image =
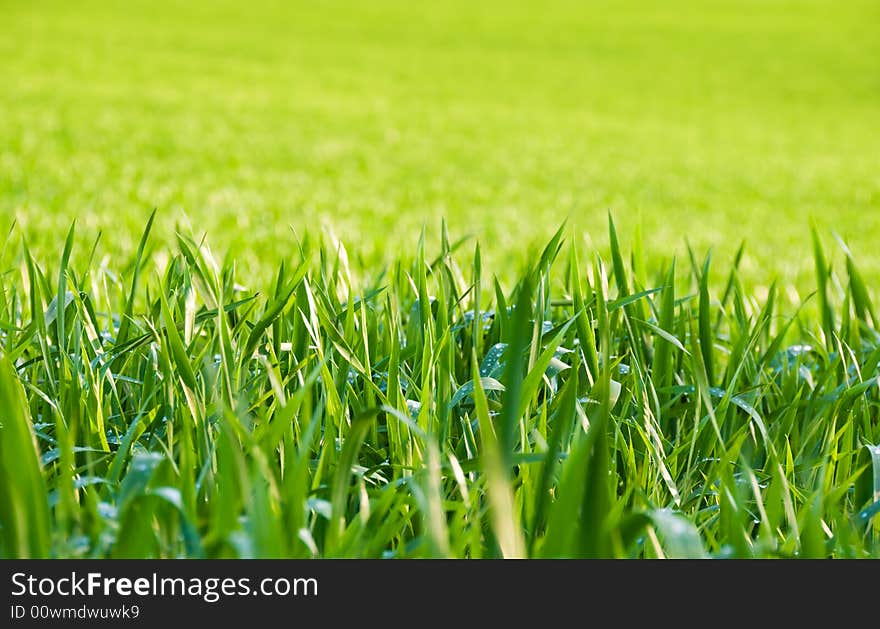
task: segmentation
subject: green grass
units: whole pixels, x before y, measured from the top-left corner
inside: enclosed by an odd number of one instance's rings
[[[853,259],[841,276],[829,270],[819,233],[814,248],[821,317],[780,312],[776,288],[760,299],[744,288],[736,266],[702,261],[667,263],[645,274],[641,250],[621,251],[612,225],[610,262],[566,241],[560,229],[514,285],[505,289],[483,264],[479,248],[452,245],[445,236],[436,252],[419,243],[365,283],[352,278],[342,248],[305,238],[262,293],[242,288],[234,264],[217,264],[207,247],[182,234],[166,266],[149,263],[150,235],[126,268],[71,264],[73,231],[51,267],[21,250],[19,271],[6,274],[0,299],[0,556],[191,557],[880,557],[880,439],[878,373],[880,342],[875,308]],[[724,291],[712,291],[708,274],[724,276]]]
[[[0,557],[880,557],[880,327],[874,302],[880,267],[875,238],[880,231],[880,5],[871,0],[735,0],[484,2],[231,2],[0,1],[0,232],[0,360]]]
[[[577,233],[608,254],[603,217],[610,208],[631,233],[640,224],[647,255],[657,263],[673,251],[684,257],[684,235],[700,250],[711,247],[730,258],[742,239],[750,243],[741,267],[746,279],[767,286],[776,273],[803,291],[811,287],[807,218],[844,236],[860,257],[866,278],[880,279],[880,261],[873,244],[880,225],[880,65],[880,6],[874,0],[734,0],[486,2],[443,1],[424,6],[398,0],[305,2],[209,2],[38,0],[0,3],[0,224],[17,215],[35,250],[52,255],[59,236],[76,216],[85,244],[104,231],[104,251],[121,265],[131,254],[150,210],[160,208],[156,237],[173,244],[175,223],[209,233],[217,252],[235,254],[248,280],[266,280],[306,229],[325,224],[352,246],[352,265],[371,268],[396,257],[386,241],[411,243],[427,223],[429,244],[439,247],[439,217],[445,217],[453,234],[472,233],[487,245],[483,254],[510,280],[525,245],[547,239],[566,217]]]

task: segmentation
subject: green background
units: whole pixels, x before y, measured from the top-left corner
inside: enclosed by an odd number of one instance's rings
[[[328,227],[346,243],[355,264],[373,265],[415,245],[422,225],[434,243],[444,216],[453,236],[477,235],[494,270],[503,276],[566,219],[601,250],[607,245],[604,214],[612,209],[624,241],[638,228],[648,255],[682,254],[685,238],[702,250],[711,245],[724,260],[746,239],[745,275],[763,283],[776,273],[799,287],[810,285],[809,218],[847,238],[868,277],[877,279],[880,265],[876,247],[880,204],[880,7],[876,1],[697,0],[600,2],[288,2],[2,2],[0,7],[0,228],[16,218],[38,256],[55,260],[69,222],[77,216],[79,238],[85,241],[104,231],[102,251],[129,259],[151,208],[159,208],[158,235],[169,240],[176,224],[208,237],[215,250],[233,253],[247,272],[264,277],[295,246],[296,234]]]

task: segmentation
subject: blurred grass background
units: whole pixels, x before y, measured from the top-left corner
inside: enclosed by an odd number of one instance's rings
[[[880,256],[875,245],[880,222],[880,4],[873,0],[738,0],[475,2],[412,3],[400,0],[304,2],[32,1],[0,2],[0,228],[17,221],[37,255],[56,259],[69,222],[77,217],[82,241],[104,232],[102,251],[129,260],[151,208],[159,208],[157,235],[170,240],[176,223],[208,237],[215,249],[235,255],[246,272],[264,278],[296,245],[296,235],[326,226],[347,243],[354,264],[369,269],[415,243],[422,225],[435,243],[444,216],[453,236],[477,235],[496,272],[519,266],[532,245],[547,238],[566,219],[599,249],[605,249],[605,211],[612,210],[625,241],[639,227],[646,252],[660,256],[682,251],[685,238],[698,248],[714,247],[722,259],[746,239],[745,276],[764,283],[777,273],[798,286],[812,285],[808,219],[847,238],[869,279],[880,279]]]

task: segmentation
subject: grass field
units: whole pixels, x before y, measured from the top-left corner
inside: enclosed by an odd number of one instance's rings
[[[288,3],[0,2],[0,227],[9,232],[0,252],[0,557],[880,557],[880,327],[874,306],[880,263],[875,243],[880,230],[880,7],[872,1],[560,2],[539,3]]]
[[[880,43],[880,7],[872,0],[699,0],[595,2],[438,2],[426,7],[407,2],[227,2],[105,1],[59,2],[0,3],[0,217],[18,217],[35,250],[57,255],[58,237],[77,216],[83,243],[104,231],[104,250],[127,261],[152,208],[160,208],[156,236],[170,243],[177,222],[209,233],[217,252],[232,252],[250,275],[266,278],[295,245],[293,233],[327,224],[350,245],[354,265],[363,257],[367,266],[395,257],[387,240],[413,243],[424,223],[436,247],[441,216],[455,238],[469,233],[494,244],[484,253],[501,267],[520,264],[524,249],[549,238],[565,218],[607,254],[604,214],[613,209],[627,240],[639,224],[648,254],[656,260],[682,249],[684,238],[729,259],[743,238],[748,242],[745,275],[767,285],[774,274],[808,287],[808,217],[848,238],[870,278],[880,277],[873,241],[880,223]]]

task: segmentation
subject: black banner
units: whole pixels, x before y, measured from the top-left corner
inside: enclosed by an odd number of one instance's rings
[[[702,609],[732,617],[760,617],[763,626],[768,611],[784,611],[770,601],[789,601],[802,611],[819,609],[826,603],[857,607],[875,599],[877,562],[787,561],[394,561],[355,560],[281,561],[261,560],[68,560],[24,561],[12,560],[2,562],[4,601],[2,627],[61,625],[146,626],[178,626],[195,617],[199,622],[256,623],[261,627],[291,626],[291,620],[313,619],[327,623],[356,622],[361,626],[406,624],[456,618],[464,622],[485,618],[520,626],[533,622],[556,624],[565,617],[597,618],[610,615],[622,621],[695,614]]]

